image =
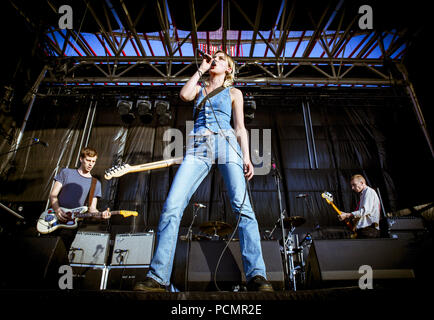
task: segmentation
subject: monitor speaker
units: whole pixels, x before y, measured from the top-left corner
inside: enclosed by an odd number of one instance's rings
[[[306,284],[307,288],[316,288],[338,286],[344,285],[355,286],[359,286],[359,280],[365,273],[366,268],[371,268],[373,281],[380,280],[390,280],[415,279],[415,273],[413,267],[417,252],[413,250],[407,241],[397,239],[381,238],[376,239],[351,239],[329,240],[314,240],[311,246],[306,266]]]

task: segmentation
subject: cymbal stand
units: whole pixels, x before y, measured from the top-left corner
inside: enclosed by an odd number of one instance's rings
[[[4,205],[0,202],[0,207],[2,208],[13,215],[20,219],[24,220],[25,218],[19,214],[12,210],[8,207]]]
[[[271,240],[273,234],[277,227],[280,223],[281,219],[281,217],[279,217],[275,224],[273,228],[269,233],[267,236],[268,239]],[[284,209],[281,215],[282,216],[284,217],[286,213],[286,209],[285,211]]]
[[[281,176],[275,164],[273,162],[272,170],[272,174],[275,180],[277,187],[279,204],[280,220],[280,224],[282,232],[282,242],[284,249],[284,265],[286,274],[289,280],[290,276],[290,271],[288,263],[288,259],[285,248],[286,239],[284,223],[285,214],[284,216],[285,211],[282,207],[282,199],[280,186]],[[276,226],[275,227],[271,233],[270,234],[270,238],[272,233],[276,227]]]
[[[289,272],[288,274],[290,282],[292,284],[292,288],[295,292],[297,290],[296,275],[298,271],[294,264],[294,256],[297,252],[297,243],[294,243],[294,233],[295,227],[291,225],[291,228],[289,232],[288,231],[288,236],[286,241],[284,247],[285,256],[288,261],[289,265]]]

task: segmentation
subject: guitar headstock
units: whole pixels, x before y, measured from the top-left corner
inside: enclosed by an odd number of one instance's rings
[[[333,195],[329,192],[325,191],[320,195],[329,202],[333,202]]]
[[[109,180],[114,177],[120,177],[130,172],[130,165],[126,164],[121,164],[123,165],[117,165],[109,169],[105,170],[105,174],[104,176],[106,180]]]
[[[124,217],[134,216],[138,216],[138,212],[136,211],[120,210],[119,213],[121,215]]]

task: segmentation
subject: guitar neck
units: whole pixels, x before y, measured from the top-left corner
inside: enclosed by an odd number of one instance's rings
[[[103,213],[104,212],[86,212],[84,213],[80,213],[73,215],[77,218],[82,218],[97,217],[101,217]],[[110,211],[111,215],[115,215],[120,214],[120,211]]]
[[[347,225],[350,230],[354,231],[354,226],[350,221],[346,220],[345,219],[345,224]],[[336,212],[340,215],[342,215],[342,212],[338,209],[334,203],[330,201],[330,203]]]
[[[343,214],[341,212],[336,206],[333,202],[330,202],[330,203],[336,212],[340,215]]]
[[[175,164],[179,164],[181,163],[183,159],[182,157],[178,157],[173,159],[157,161],[155,162],[137,165],[131,166],[129,172],[139,172],[157,169],[161,168],[165,168],[171,166]]]

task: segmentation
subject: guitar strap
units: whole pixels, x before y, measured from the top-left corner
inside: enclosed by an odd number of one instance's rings
[[[91,206],[93,197],[94,195],[97,179],[94,177],[92,177],[91,185],[89,193],[88,204],[89,208]]]
[[[199,113],[207,101],[225,89],[224,85],[215,89],[204,97],[200,104],[196,107],[193,119],[194,119],[194,123],[195,122],[197,118]]]

